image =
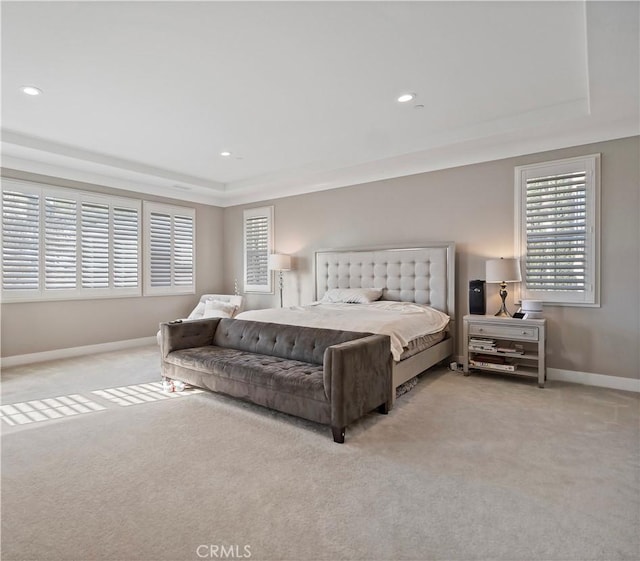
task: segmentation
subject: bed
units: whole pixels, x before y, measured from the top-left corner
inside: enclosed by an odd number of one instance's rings
[[[372,332],[386,334],[391,337],[393,361],[393,391],[389,401],[395,401],[395,389],[429,368],[451,356],[454,352],[455,316],[455,244],[451,242],[440,242],[408,247],[390,247],[338,249],[316,251],[314,260],[315,302],[310,305],[247,311],[238,315],[236,319],[241,319],[303,326]],[[368,303],[346,303],[339,297],[336,302],[322,301],[348,289],[371,289],[381,291],[381,299]]]

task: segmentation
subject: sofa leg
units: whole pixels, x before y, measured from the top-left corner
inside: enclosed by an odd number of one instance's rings
[[[388,414],[391,408],[391,404],[390,402],[386,402],[380,405],[379,405],[377,409],[378,413],[383,414]]]
[[[337,427],[333,426],[331,427],[333,436],[334,442],[339,443],[344,443],[345,435],[345,427]]]

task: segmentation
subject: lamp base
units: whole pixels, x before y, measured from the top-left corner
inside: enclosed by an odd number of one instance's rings
[[[500,296],[502,300],[501,307],[495,315],[497,317],[511,317],[511,314],[507,311],[505,301],[507,296],[506,283],[502,282],[500,286]]]

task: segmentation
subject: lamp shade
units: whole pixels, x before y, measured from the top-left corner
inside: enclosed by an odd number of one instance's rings
[[[486,265],[486,282],[489,283],[516,282],[521,282],[521,276],[519,260],[515,258],[502,258],[500,259],[495,259],[487,260]]]
[[[269,257],[268,266],[270,270],[281,271],[286,271],[291,270],[291,256],[284,254],[270,254]]]

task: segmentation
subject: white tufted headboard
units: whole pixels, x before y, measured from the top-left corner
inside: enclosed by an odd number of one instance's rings
[[[326,291],[333,288],[383,288],[382,300],[406,301],[429,305],[448,314],[451,318],[455,318],[455,244],[451,242],[438,242],[404,247],[353,248],[338,250],[320,250],[315,253],[315,284],[316,300],[320,300]]]

